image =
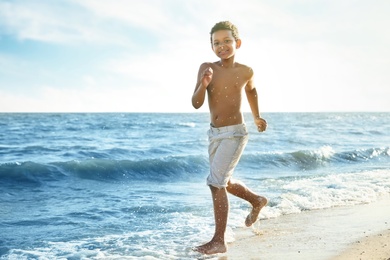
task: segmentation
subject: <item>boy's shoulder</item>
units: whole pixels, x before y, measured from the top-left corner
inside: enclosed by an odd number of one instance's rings
[[[243,69],[250,70],[252,71],[252,68],[249,66],[244,64],[238,63],[236,61],[236,66]]]
[[[216,63],[214,62],[203,62],[200,66],[200,70],[203,70],[209,67],[214,68]]]
[[[246,76],[250,78],[252,77],[254,73],[252,68],[249,66],[244,64],[236,63],[237,68],[239,68],[241,72],[245,74],[246,75],[248,75]]]
[[[200,65],[203,66],[213,66],[217,64],[217,62],[204,62]]]

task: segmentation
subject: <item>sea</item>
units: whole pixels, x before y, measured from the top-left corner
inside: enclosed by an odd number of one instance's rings
[[[192,248],[210,240],[214,232],[214,222],[211,196],[206,180],[209,170],[207,150],[208,146],[207,133],[210,121],[208,113],[0,113],[0,259],[196,259],[200,257]],[[235,171],[233,177],[242,181],[252,190],[268,198],[270,203],[261,211],[260,221],[309,211],[371,203],[390,198],[390,113],[357,113],[264,113],[263,117],[268,121],[268,130],[259,134],[248,112],[245,116],[249,132],[249,142]],[[230,213],[226,236],[229,243],[235,240],[235,230],[244,228],[245,218],[251,208],[247,202],[230,196]]]

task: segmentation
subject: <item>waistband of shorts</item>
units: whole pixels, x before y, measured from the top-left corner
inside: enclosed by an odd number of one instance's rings
[[[212,132],[219,133],[233,132],[234,131],[240,130],[246,127],[246,125],[245,123],[234,125],[219,127],[214,127],[210,122],[210,130],[211,128]]]

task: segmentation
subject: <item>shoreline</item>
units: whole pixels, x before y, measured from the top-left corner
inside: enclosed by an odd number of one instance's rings
[[[217,258],[222,260],[227,259],[233,260],[240,259],[287,259],[291,260],[298,259],[334,260],[347,259],[390,259],[390,200],[386,196],[381,200],[373,203],[317,210],[282,216],[274,219],[261,220],[249,228],[239,228],[235,230],[235,241],[229,244],[228,252]]]

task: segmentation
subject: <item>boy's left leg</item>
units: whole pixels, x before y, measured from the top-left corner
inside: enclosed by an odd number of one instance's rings
[[[245,186],[245,184],[239,181],[231,179],[228,183],[227,190],[230,193],[251,203],[252,207],[252,209],[250,213],[247,217],[245,221],[246,226],[248,227],[250,226],[257,221],[258,216],[262,208],[267,205],[268,201],[265,197],[258,195]]]
[[[215,233],[211,241],[203,245],[196,247],[195,250],[203,254],[210,254],[225,253],[227,250],[227,246],[225,242],[225,234],[227,223],[229,208],[229,203],[227,195],[227,192],[225,188],[218,188],[211,186],[210,187],[212,195],[214,209],[215,227]]]

